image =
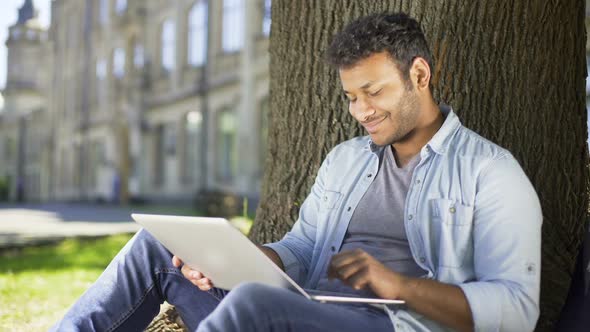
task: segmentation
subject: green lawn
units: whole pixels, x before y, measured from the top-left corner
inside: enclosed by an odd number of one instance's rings
[[[93,240],[68,239],[56,245],[31,248],[27,248],[16,254],[0,254],[0,331],[45,331],[64,314],[67,309],[97,278],[114,256],[133,235],[129,234],[112,236]]]

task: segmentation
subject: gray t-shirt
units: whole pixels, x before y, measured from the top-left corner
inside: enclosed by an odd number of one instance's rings
[[[404,209],[406,198],[414,169],[420,160],[420,154],[416,155],[409,163],[402,168],[398,167],[391,147],[386,147],[381,158],[379,170],[376,177],[359,203],[352,216],[340,252],[361,248],[389,268],[406,276],[417,277],[422,275],[426,272],[418,266],[412,256],[404,225]],[[370,290],[355,290],[336,279],[329,280],[326,275],[327,267],[324,268],[324,276],[320,280],[316,289],[321,291],[352,294],[368,297],[376,297]]]

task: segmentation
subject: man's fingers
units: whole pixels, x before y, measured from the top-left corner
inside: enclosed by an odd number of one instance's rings
[[[185,278],[192,280],[195,280],[203,278],[203,274],[198,271],[192,269],[188,266],[186,264],[182,266],[181,271]]]
[[[206,291],[212,288],[213,286],[212,282],[207,278],[203,278],[199,279],[194,279],[190,280],[191,282],[201,290]]]
[[[341,266],[347,265],[357,260],[365,258],[369,254],[360,249],[354,249],[356,250],[342,252],[333,256],[330,262],[330,266],[337,268]]]
[[[183,263],[181,259],[176,256],[173,256],[172,258],[172,262],[174,266],[178,268],[179,267],[183,265]]]
[[[367,260],[370,256],[361,250],[356,250],[352,251],[344,252],[343,253],[333,256],[329,264],[328,269],[328,275],[338,279],[337,273],[343,268],[352,264],[366,264]]]
[[[182,265],[181,271],[185,278],[187,278],[189,281],[200,289],[204,291],[210,290],[214,286],[210,279],[206,277],[200,272],[192,269],[186,265]]]
[[[344,281],[348,279],[351,276],[356,273],[360,270],[364,269],[366,265],[363,260],[356,260],[346,265],[340,266],[336,268],[329,269],[328,274],[328,278],[335,278],[340,279]]]
[[[365,288],[369,283],[369,276],[366,269],[364,268],[358,270],[347,278],[347,279],[342,281],[351,287],[358,290]]]

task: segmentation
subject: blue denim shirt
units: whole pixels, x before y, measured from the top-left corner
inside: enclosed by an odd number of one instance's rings
[[[476,331],[533,331],[539,314],[541,231],[542,213],[536,192],[515,158],[506,150],[462,126],[458,118],[449,107],[440,106],[446,118],[441,128],[420,151],[421,160],[415,169],[405,204],[405,227],[413,257],[427,273],[424,277],[459,286],[469,302]],[[328,155],[321,166],[310,194],[301,206],[298,220],[282,240],[267,245],[280,255],[287,274],[305,288],[313,289],[317,284],[332,256],[338,252],[354,210],[378,172],[380,147],[373,144],[368,137],[358,137],[337,145]],[[389,314],[397,331],[442,331],[446,328],[408,309],[399,309]]]

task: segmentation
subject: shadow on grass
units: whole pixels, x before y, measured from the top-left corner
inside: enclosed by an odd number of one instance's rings
[[[17,273],[25,271],[46,270],[65,270],[74,268],[83,269],[104,269],[117,253],[133,235],[131,234],[123,234],[108,237],[88,239],[67,239],[57,244],[22,249],[15,253],[0,253],[0,274],[13,273]]]

